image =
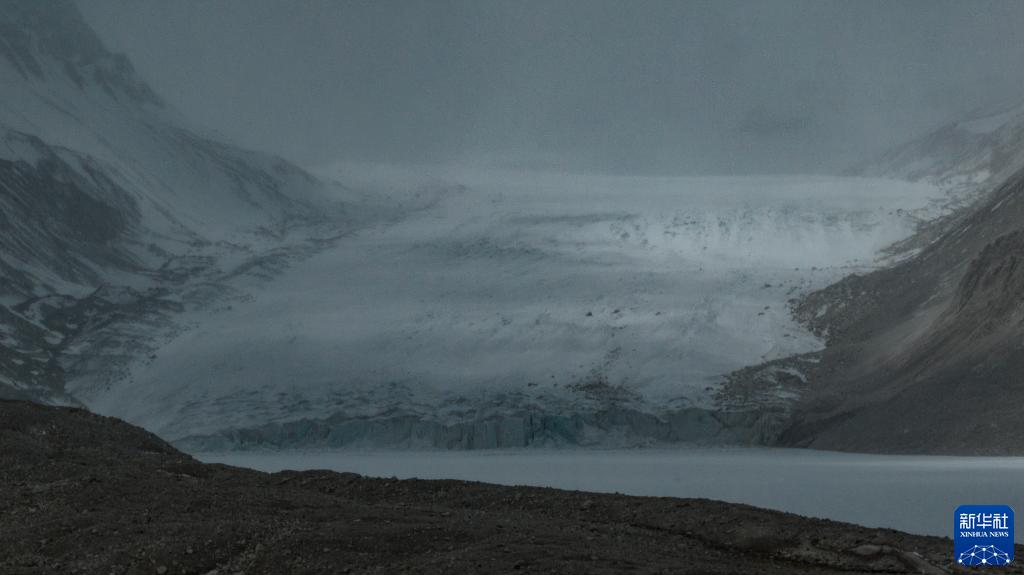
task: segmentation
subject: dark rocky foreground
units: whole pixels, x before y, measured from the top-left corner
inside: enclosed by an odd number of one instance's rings
[[[412,572],[486,573],[509,572],[572,573],[659,572],[684,573],[944,573],[953,566],[950,540],[861,527],[708,500],[635,497],[451,481],[388,480],[322,471],[265,473],[219,465],[202,464],[141,429],[82,410],[46,407],[24,402],[0,401],[0,573],[389,573]]]

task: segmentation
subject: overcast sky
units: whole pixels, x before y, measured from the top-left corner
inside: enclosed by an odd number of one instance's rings
[[[974,110],[1004,105],[1024,98],[1024,1],[761,0],[696,2],[643,0],[364,0],[80,0],[83,13],[112,49],[128,54],[142,75],[170,102],[195,121],[247,146],[278,152],[306,166],[340,159],[377,162],[486,162],[614,172],[661,173],[831,172]]]

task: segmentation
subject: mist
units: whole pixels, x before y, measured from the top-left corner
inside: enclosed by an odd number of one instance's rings
[[[1012,0],[0,0],[0,501],[0,573],[33,571],[197,573],[541,572],[946,573],[981,564],[1021,569],[1023,463],[1024,284],[1024,2]]]
[[[832,173],[974,111],[995,109],[1023,97],[1024,4],[1013,1],[828,2],[824,1],[722,2],[500,1],[454,0],[363,2],[248,0],[202,1],[114,0],[78,3],[86,17],[112,49],[128,54],[144,78],[187,118],[245,146],[276,152],[309,166],[341,161],[384,163],[467,163],[517,167],[651,174]]]

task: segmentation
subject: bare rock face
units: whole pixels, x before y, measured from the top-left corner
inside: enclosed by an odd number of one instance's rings
[[[829,449],[907,453],[1024,454],[1024,426],[1019,425],[1019,406],[1024,397],[1019,375],[1024,367],[1024,301],[1024,174],[1017,173],[980,202],[943,223],[943,232],[916,256],[896,266],[867,275],[851,277],[803,299],[794,307],[798,317],[828,339],[828,345],[786,432],[780,443]]]
[[[949,192],[948,215],[923,223],[916,234],[889,247],[900,263],[866,274],[855,274],[790,302],[795,318],[828,343],[822,352],[764,363],[732,374],[723,386],[722,397],[731,402],[781,389],[800,398],[786,410],[769,443],[840,450],[907,453],[1024,454],[1024,427],[1018,424],[1019,403],[1024,397],[1018,374],[1024,364],[1020,269],[1024,216],[1024,103],[991,113],[950,124],[849,170],[850,175],[889,177],[930,182]],[[796,367],[802,375],[800,381],[785,383],[776,375]]]
[[[1002,322],[1018,323],[1021,318],[1021,303],[1024,298],[1024,230],[1019,230],[999,237],[985,248],[970,264],[959,286],[955,308],[951,309],[951,314],[969,321],[976,320],[980,327],[987,326],[993,327]]]
[[[266,473],[198,462],[149,433],[112,418],[100,417],[78,409],[46,407],[23,402],[0,401],[0,550],[0,572],[15,574],[62,573],[452,573],[663,573],[955,573],[950,540],[868,528],[707,500],[635,497],[450,481],[375,479],[323,471]],[[1003,572],[1024,573],[1019,565]]]

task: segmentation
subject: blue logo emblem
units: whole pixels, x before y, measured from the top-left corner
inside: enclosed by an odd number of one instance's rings
[[[1014,556],[1014,518],[1012,509],[1005,505],[964,505],[957,508],[954,514],[954,555],[958,564],[966,566],[999,566],[1011,564]]]

